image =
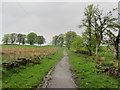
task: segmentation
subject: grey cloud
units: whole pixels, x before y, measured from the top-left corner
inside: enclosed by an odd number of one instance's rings
[[[33,2],[4,2],[3,5],[3,13],[2,11],[3,17],[3,31],[2,35],[4,35],[6,33],[10,33],[14,32],[19,33],[23,33],[27,34],[30,32],[34,32],[41,35],[44,35],[46,39],[46,40],[48,44],[51,40],[53,35],[55,35],[61,33],[65,33],[70,30],[72,30],[76,31],[79,35],[84,31],[76,27],[79,25],[83,17],[84,12],[84,8],[89,4],[91,4],[92,3],[75,2],[54,2]],[[101,9],[104,9],[104,13],[105,12],[117,7],[117,3],[116,2],[112,3],[106,3],[102,2],[104,3],[93,3],[93,4],[97,5],[98,4]]]

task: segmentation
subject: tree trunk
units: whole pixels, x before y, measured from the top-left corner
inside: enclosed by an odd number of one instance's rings
[[[89,51],[89,55],[92,56],[92,52],[90,48]]]
[[[96,44],[96,50],[95,55],[98,56],[99,44]]]
[[[118,50],[119,52],[118,47],[117,45],[115,48],[114,46],[114,58],[117,59],[118,59]]]
[[[119,59],[119,46],[120,34],[120,27],[118,33],[118,34],[116,38],[116,40],[114,46],[114,57],[115,59]]]
[[[71,47],[67,47],[69,51],[70,48]]]
[[[89,55],[92,56],[92,51],[89,46],[90,45],[86,45],[86,46],[88,49]]]

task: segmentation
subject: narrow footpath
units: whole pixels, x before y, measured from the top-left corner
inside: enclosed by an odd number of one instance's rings
[[[64,50],[64,56],[61,61],[57,64],[51,76],[52,78],[49,82],[47,88],[76,88],[76,86],[74,82],[74,80],[72,76],[72,74],[70,70],[69,58],[68,57],[66,50]]]

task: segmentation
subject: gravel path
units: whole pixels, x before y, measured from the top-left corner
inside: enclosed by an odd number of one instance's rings
[[[70,70],[70,66],[68,57],[66,52],[64,49],[64,56],[60,62],[56,65],[55,69],[52,74],[51,76],[52,78],[49,82],[48,86],[46,87],[49,88],[75,88],[76,86],[73,79],[72,74]]]

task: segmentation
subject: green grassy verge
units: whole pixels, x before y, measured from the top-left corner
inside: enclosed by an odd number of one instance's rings
[[[118,80],[111,77],[105,74],[101,73],[97,73],[98,69],[95,68],[95,62],[93,61],[89,61],[85,59],[89,59],[90,56],[86,55],[72,53],[71,51],[67,51],[70,59],[70,61],[72,65],[71,67],[72,69],[75,73],[75,77],[78,88],[118,88]]]
[[[0,47],[14,47],[12,48],[17,47],[31,48],[55,48],[57,46],[41,46],[29,45],[0,45]]]
[[[41,64],[29,64],[25,66],[21,66],[18,68],[14,68],[10,70],[8,70],[4,69],[3,75],[2,79],[3,77],[2,86],[4,88],[30,88],[34,86],[36,86],[40,83],[41,83],[43,78],[47,73],[55,64],[58,60],[60,60],[63,54],[63,49],[59,48],[61,49],[55,54],[51,56],[48,56],[50,57],[42,60],[41,59]]]

